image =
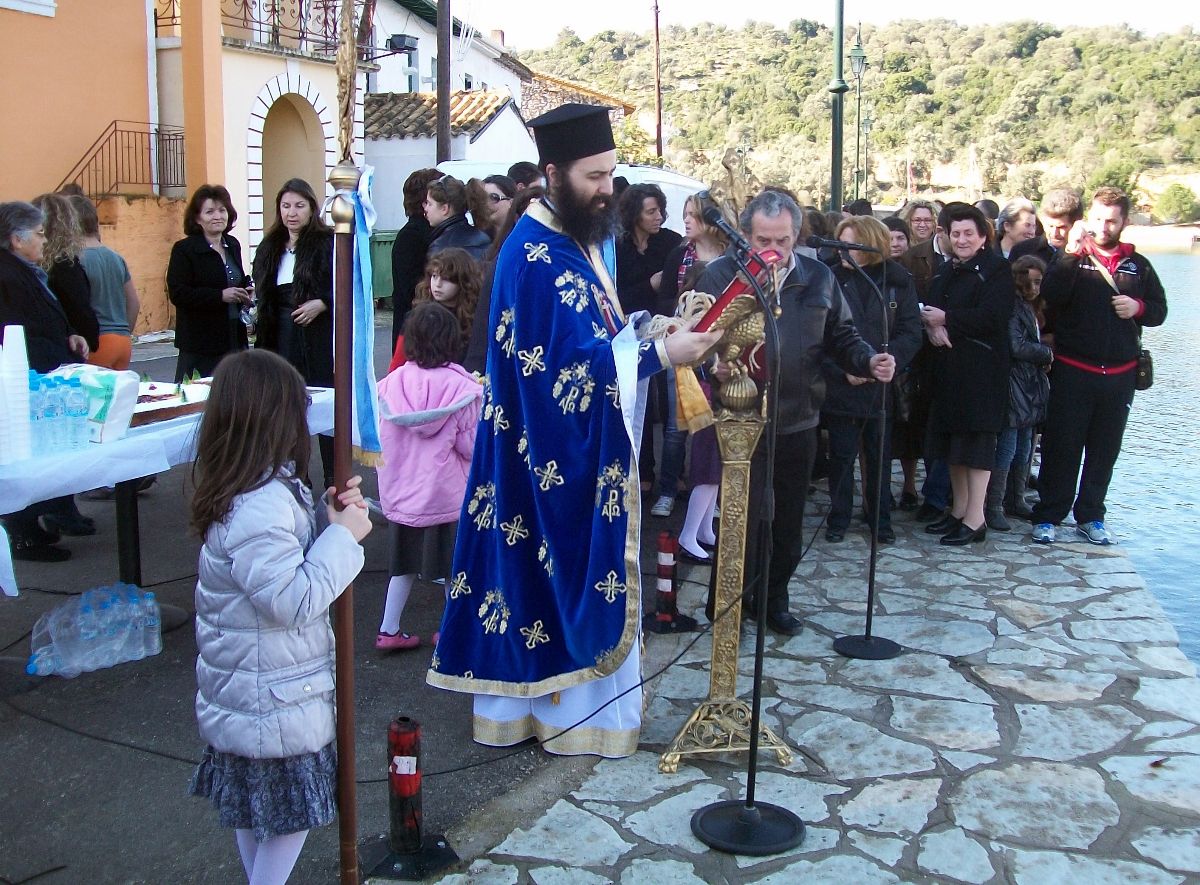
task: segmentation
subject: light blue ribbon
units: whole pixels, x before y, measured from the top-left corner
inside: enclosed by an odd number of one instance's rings
[[[352,382],[355,429],[354,443],[365,454],[377,454],[381,452],[379,433],[378,405],[373,357],[374,341],[374,310],[370,245],[371,230],[375,223],[376,215],[371,199],[373,168],[367,165],[363,171],[357,191],[345,194],[353,203],[355,220],[354,231],[355,242],[353,272]]]

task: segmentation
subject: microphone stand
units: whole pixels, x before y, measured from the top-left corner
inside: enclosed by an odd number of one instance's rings
[[[834,651],[845,657],[869,660],[885,660],[897,657],[901,652],[901,646],[892,640],[872,635],[872,631],[875,602],[875,589],[880,511],[880,502],[883,496],[883,479],[884,455],[887,427],[887,408],[888,390],[885,384],[882,388],[877,446],[876,481],[876,499],[873,503],[865,629],[863,635],[838,637],[833,644]],[[847,255],[858,274],[866,281],[875,294],[883,314],[882,339],[882,353],[889,353],[889,316],[885,299],[879,287],[852,256]],[[864,476],[864,501],[868,496]],[[881,256],[881,268],[887,260]]]
[[[710,847],[733,854],[763,856],[781,853],[801,844],[805,834],[804,822],[792,811],[777,805],[755,802],[757,768],[761,721],[762,684],[766,625],[766,585],[770,561],[770,539],[775,510],[773,482],[777,418],[779,359],[779,332],[772,301],[746,264],[751,250],[748,242],[736,240],[732,256],[740,271],[750,280],[764,317],[767,382],[765,397],[767,423],[765,441],[766,467],[764,474],[765,484],[757,542],[758,584],[755,594],[757,627],[746,796],[744,801],[728,800],[713,803],[696,811],[690,821],[693,835]],[[772,270],[772,288],[778,286]]]

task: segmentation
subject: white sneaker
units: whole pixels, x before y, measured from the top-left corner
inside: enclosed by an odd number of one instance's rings
[[[1076,526],[1077,533],[1081,534],[1092,544],[1103,546],[1109,546],[1112,542],[1111,537],[1108,532],[1102,520],[1096,520]]]
[[[666,496],[660,496],[652,507],[650,512],[653,517],[668,517],[672,514],[674,505],[674,498]]]
[[[1056,539],[1056,529],[1054,525],[1050,523],[1041,523],[1034,526],[1032,533],[1032,541],[1038,543],[1047,544],[1054,543]]]

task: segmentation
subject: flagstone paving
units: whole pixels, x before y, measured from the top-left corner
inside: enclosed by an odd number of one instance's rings
[[[1178,649],[1175,631],[1120,549],[1079,544],[1031,545],[1025,534],[992,535],[984,548],[945,550],[900,522],[900,542],[879,553],[875,634],[900,642],[906,652],[892,661],[857,661],[839,657],[830,646],[836,635],[862,633],[868,548],[862,535],[811,550],[793,582],[791,599],[807,623],[800,637],[768,636],[763,691],[763,717],[797,752],[787,769],[764,752],[756,783],[757,799],[790,808],[807,823],[803,844],[775,857],[735,856],[709,850],[689,830],[692,813],[711,802],[745,796],[745,754],[684,759],[675,775],[658,772],[658,757],[708,690],[708,636],[652,683],[640,751],[629,759],[600,761],[581,784],[563,784],[561,795],[485,853],[440,879],[445,885],[734,882],[817,883],[947,882],[1082,885],[1184,883],[1200,875],[1200,687],[1195,668]],[[693,637],[647,637],[646,673],[661,669]],[[681,608],[702,619],[702,569],[682,566]],[[746,626],[739,664],[743,696],[749,699],[754,631]]]

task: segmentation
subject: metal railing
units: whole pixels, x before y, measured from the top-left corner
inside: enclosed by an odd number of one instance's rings
[[[185,168],[184,133],[182,127],[114,120],[100,135],[76,165],[59,184],[58,190],[70,183],[78,184],[91,198],[120,193],[161,193],[164,188],[186,187]]]
[[[222,31],[225,38],[253,45],[292,50],[307,55],[332,58],[335,54],[338,42],[340,0],[220,0]],[[178,36],[181,19],[180,0],[156,0],[155,17],[156,36]],[[368,35],[362,33],[364,8],[374,0],[355,0],[355,19],[361,43]]]

